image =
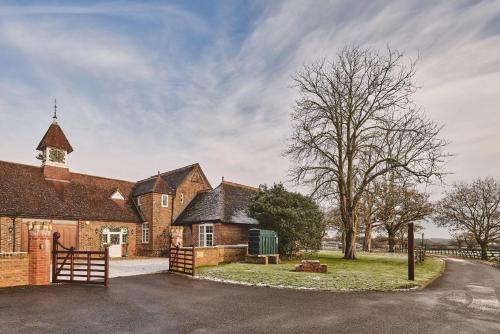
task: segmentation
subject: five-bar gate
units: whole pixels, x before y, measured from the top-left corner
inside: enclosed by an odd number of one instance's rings
[[[175,272],[185,274],[193,276],[195,275],[195,247],[180,247],[170,247],[169,272]]]
[[[53,235],[52,264],[52,283],[74,283],[97,284],[108,286],[109,274],[109,249],[106,247],[104,251],[83,251],[75,250],[74,247],[67,248],[59,242],[60,234],[56,231]]]

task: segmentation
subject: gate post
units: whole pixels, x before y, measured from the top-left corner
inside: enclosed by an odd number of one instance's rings
[[[29,285],[46,285],[50,283],[51,248],[50,246],[51,240],[51,227],[50,222],[31,222],[29,225],[29,234],[28,238],[29,250]]]
[[[408,223],[408,280],[415,280],[415,273],[414,252],[414,223],[412,223],[414,222]]]

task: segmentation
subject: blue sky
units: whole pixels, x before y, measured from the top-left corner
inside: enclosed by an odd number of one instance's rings
[[[155,173],[199,161],[214,186],[223,174],[229,180],[254,185],[284,180],[289,163],[281,154],[290,131],[288,118],[296,93],[291,87],[290,77],[302,64],[333,55],[347,43],[382,49],[387,45],[406,52],[409,57],[418,57],[417,82],[422,87],[415,99],[435,121],[446,124],[442,134],[451,141],[450,151],[455,154],[449,165],[451,173],[448,183],[480,176],[500,176],[500,1],[291,1],[162,1],[112,2],[0,1],[0,159],[35,164],[35,147],[51,121],[53,98],[58,98],[60,122],[75,150],[70,157],[70,167],[74,171],[132,180],[141,179]],[[430,236],[442,236],[447,234],[434,228],[427,228]],[[433,198],[439,198],[442,188],[430,188]]]

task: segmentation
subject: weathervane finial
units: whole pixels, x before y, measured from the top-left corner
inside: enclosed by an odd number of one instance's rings
[[[58,100],[54,99],[54,110],[53,121],[54,123],[57,122],[57,101]]]

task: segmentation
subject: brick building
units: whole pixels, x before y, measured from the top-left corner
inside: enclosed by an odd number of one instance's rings
[[[138,255],[155,256],[166,255],[169,249],[170,227],[174,225],[183,226],[184,244],[205,247],[246,243],[248,228],[258,222],[245,216],[245,207],[258,189],[224,181],[217,187],[213,189],[198,163],[155,175],[143,180],[132,182],[71,172],[68,163],[68,156],[73,149],[54,115],[54,120],[37,147],[40,152],[38,157],[42,162],[41,166],[33,166],[4,161],[0,161],[0,253],[28,251],[28,221],[52,221],[52,228],[61,234],[63,244],[82,250],[95,250],[109,244],[111,256]]]

